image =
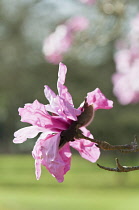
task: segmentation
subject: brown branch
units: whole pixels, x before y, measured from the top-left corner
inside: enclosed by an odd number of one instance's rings
[[[138,152],[139,150],[137,142],[137,138],[135,137],[133,142],[130,143],[132,144],[118,145],[112,145],[105,141],[102,141],[95,139],[90,138],[85,136],[81,133],[79,134],[78,132],[78,139],[82,139],[80,138],[84,139],[89,140],[92,142],[96,143],[96,146],[103,150],[120,150],[118,151],[127,153],[132,152]]]
[[[139,166],[122,166],[119,162],[118,158],[115,159],[116,163],[116,166],[118,167],[114,168],[111,168],[107,167],[97,164],[99,168],[100,167],[102,169],[109,171],[122,172],[128,172],[132,171],[139,170]]]

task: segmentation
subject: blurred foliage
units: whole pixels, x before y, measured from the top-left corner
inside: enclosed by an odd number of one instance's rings
[[[115,12],[112,8],[106,7],[105,3],[112,5],[114,1],[102,0],[104,1],[98,1],[96,5],[92,6],[83,5],[79,0],[27,0],[0,0],[0,10],[1,18],[0,33],[2,41],[2,49],[0,53],[1,68],[0,71],[0,145],[0,152],[30,151],[35,141],[31,141],[20,145],[13,145],[12,141],[14,131],[27,125],[24,123],[20,123],[20,118],[18,115],[18,107],[23,107],[25,103],[31,103],[36,99],[45,104],[47,103],[43,93],[43,87],[46,83],[56,92],[56,86],[58,67],[47,63],[42,54],[42,47],[44,38],[50,34],[54,30],[56,26],[72,16],[79,15],[84,15],[91,21],[91,25],[88,31],[85,33],[77,35],[73,48],[66,54],[63,62],[67,65],[68,69],[66,84],[73,97],[76,108],[84,99],[86,93],[93,90],[98,86],[106,96],[114,101],[114,108],[111,110],[101,110],[97,111],[95,120],[89,127],[93,135],[100,140],[106,140],[114,144],[127,143],[133,140],[134,133],[139,136],[139,127],[138,104],[134,105],[123,106],[119,105],[116,99],[113,95],[112,90],[111,76],[115,70],[115,66],[113,61],[114,41],[124,35],[128,29],[130,20],[139,10],[139,1],[119,1],[124,7],[119,7],[121,12]]]

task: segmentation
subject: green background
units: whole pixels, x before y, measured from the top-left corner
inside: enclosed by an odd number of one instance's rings
[[[78,209],[83,210],[85,209],[90,210],[94,209],[99,210],[103,209],[106,210],[132,210],[130,209],[139,210],[139,184],[138,179],[139,173],[138,171],[126,173],[120,173],[104,171],[100,169],[94,164],[87,161],[78,156],[74,155],[72,159],[72,170],[68,172],[65,176],[65,180],[63,183],[59,183],[44,169],[43,169],[41,178],[38,182],[35,178],[34,169],[34,161],[32,157],[27,155],[21,156],[6,156],[4,155],[0,157],[0,210],[16,210],[20,209],[31,210],[45,209],[52,210],[63,210]],[[98,162],[101,163],[107,162],[107,166],[114,166],[114,160],[110,162],[108,157],[102,157],[104,158]],[[134,163],[138,161],[134,161]]]

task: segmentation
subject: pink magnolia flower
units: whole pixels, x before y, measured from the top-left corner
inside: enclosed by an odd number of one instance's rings
[[[97,0],[80,0],[81,2],[86,4],[91,5],[97,2],[95,1]]]
[[[127,73],[129,72],[136,61],[137,60],[139,59],[139,49],[138,49],[134,47],[130,48],[125,48],[118,50],[115,54],[114,58],[116,66],[116,71],[120,73]]]
[[[133,18],[130,24],[130,30],[128,36],[129,41],[132,46],[137,47],[139,48],[139,14],[137,14],[135,18]]]
[[[139,68],[138,70],[139,64],[139,59],[133,64],[132,64],[132,65],[130,69],[131,70],[126,73],[115,73],[112,78],[112,79],[114,86],[113,92],[117,97],[119,102],[123,105],[125,105],[131,103],[135,103],[139,102]]]
[[[57,27],[55,31],[49,37],[45,39],[43,46],[43,52],[48,62],[55,64],[57,64],[62,61],[64,53],[65,53],[69,50],[72,45],[74,38],[75,33],[79,32],[77,31],[82,31],[86,29],[87,28],[89,24],[88,19],[84,18],[86,17],[79,16],[77,17],[72,18],[63,24],[58,26]]]
[[[117,97],[119,102],[124,105],[131,103],[135,103],[139,102],[139,43],[139,15],[138,15],[131,21],[131,25],[129,33],[127,34],[127,38],[128,42],[123,41],[124,45],[124,46],[120,45],[114,57],[115,62],[116,66],[116,70],[117,72],[112,76],[112,80],[114,85],[113,91],[114,93]]]
[[[41,165],[45,166],[48,171],[60,182],[64,181],[64,176],[66,172],[70,170],[71,156],[70,146],[76,149],[80,154],[84,158],[92,162],[96,162],[99,157],[100,153],[99,148],[92,142],[88,140],[76,138],[73,132],[74,125],[78,125],[79,130],[83,135],[88,137],[93,138],[92,134],[85,128],[92,120],[94,115],[94,111],[98,109],[109,109],[113,107],[113,102],[107,99],[98,88],[91,92],[87,94],[86,102],[81,105],[78,109],[74,108],[72,98],[67,88],[64,84],[67,71],[65,64],[60,63],[59,66],[58,79],[57,83],[58,95],[56,95],[46,84],[44,91],[45,95],[49,102],[49,104],[45,105],[42,104],[36,100],[31,104],[26,104],[23,108],[19,108],[19,113],[22,122],[26,122],[32,125],[19,130],[14,133],[15,137],[13,141],[15,143],[22,143],[29,138],[33,138],[41,133],[33,149],[32,154],[35,160],[36,178],[39,179],[41,175]],[[84,113],[88,108],[89,112]],[[85,109],[85,105],[87,106]],[[50,116],[50,112],[52,113]],[[83,115],[85,114],[85,118]]]
[[[74,32],[82,31],[88,28],[89,24],[89,20],[86,18],[82,16],[75,16],[77,17],[70,18],[66,23],[67,26],[70,32],[71,30],[72,34]]]

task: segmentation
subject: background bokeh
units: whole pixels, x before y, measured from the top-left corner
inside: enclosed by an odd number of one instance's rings
[[[89,128],[95,137],[104,140],[108,140],[112,143],[116,144],[121,143],[130,142],[135,134],[139,135],[138,126],[138,104],[123,106],[119,104],[113,94],[112,87],[111,77],[115,70],[115,64],[113,60],[114,51],[115,51],[114,45],[116,40],[127,34],[130,19],[137,14],[139,5],[138,1],[120,1],[122,8],[121,12],[109,14],[103,12],[101,8],[103,4],[109,1],[97,1],[100,3],[89,6],[82,4],[79,0],[55,1],[57,0],[37,1],[19,1],[1,0],[0,4],[1,22],[0,33],[2,38],[1,63],[0,90],[1,101],[0,106],[0,144],[1,142],[0,152],[16,152],[30,150],[28,142],[26,149],[24,145],[13,145],[12,141],[14,131],[26,125],[21,123],[18,114],[18,107],[23,107],[25,103],[31,103],[36,99],[45,104],[47,103],[43,93],[44,85],[47,84],[56,92],[56,85],[58,69],[58,65],[54,66],[46,61],[42,52],[43,41],[48,35],[54,31],[56,26],[60,24],[70,17],[77,15],[81,15],[87,17],[90,22],[90,27],[84,32],[77,34],[76,40],[70,50],[66,53],[63,62],[68,66],[68,72],[66,81],[66,85],[73,97],[75,107],[78,107],[88,92],[93,90],[98,86],[106,96],[108,98],[114,101],[114,108],[111,110],[99,110],[96,114],[95,119]],[[115,27],[116,23],[118,26],[118,33]]]
[[[22,207],[25,209],[56,209],[53,203],[57,192],[60,196],[56,200],[58,209],[65,209],[63,202],[65,202],[66,210],[68,204],[73,202],[72,209],[92,209],[94,204],[96,209],[132,209],[129,202],[127,207],[123,206],[126,201],[126,196],[132,198],[132,203],[139,207],[136,197],[139,193],[138,189],[139,185],[137,179],[132,175],[114,175],[101,171],[95,165],[79,160],[75,153],[74,161],[76,168],[73,164],[73,172],[70,172],[65,182],[62,186],[57,184],[50,174],[43,175],[42,181],[36,183],[34,174],[33,161],[31,158],[31,153],[35,140],[30,140],[20,145],[13,144],[13,133],[20,128],[27,125],[25,123],[21,123],[18,114],[18,107],[23,107],[25,103],[31,103],[36,99],[42,103],[47,104],[43,91],[46,84],[56,91],[56,85],[58,69],[58,65],[54,65],[47,62],[42,52],[43,40],[55,30],[56,26],[62,23],[72,16],[82,15],[88,18],[90,22],[90,26],[87,30],[76,35],[75,41],[72,47],[64,56],[63,63],[67,65],[68,69],[66,84],[74,100],[75,107],[78,107],[83,100],[87,93],[99,87],[106,97],[114,101],[114,108],[110,110],[97,110],[93,123],[88,127],[96,139],[108,141],[113,144],[121,144],[130,143],[133,139],[135,134],[139,137],[139,119],[138,110],[139,104],[132,104],[124,106],[120,105],[113,93],[113,86],[110,78],[115,71],[115,64],[113,58],[115,50],[115,41],[125,36],[128,30],[130,20],[139,12],[139,2],[136,0],[130,1],[126,0],[120,1],[101,0],[92,5],[86,5],[77,0],[8,0],[0,0],[0,7],[1,20],[0,31],[1,41],[0,62],[1,64],[0,73],[0,171],[1,198],[0,210],[18,209]],[[120,157],[125,165],[132,163],[132,165],[139,164],[138,158],[138,154],[119,154],[119,152],[103,152],[99,161],[107,165],[111,164],[114,165],[114,157]],[[122,206],[115,207],[120,190],[127,195],[121,200]],[[112,201],[112,205],[107,204],[104,195],[110,196]],[[82,205],[83,198],[82,194],[80,199],[80,192],[84,192],[85,201]],[[5,195],[9,200],[11,204],[6,204]],[[28,190],[28,198],[23,198]],[[64,200],[66,193],[70,197]],[[45,204],[45,195],[49,198]],[[119,3],[120,7],[116,6],[115,2]],[[96,202],[92,201],[94,195]],[[114,7],[106,7],[111,4]],[[89,183],[93,179],[97,179],[93,182]],[[39,201],[33,201],[38,197]],[[34,195],[35,190],[39,191]],[[100,205],[101,200],[104,205]],[[93,166],[95,173],[93,175]],[[132,195],[128,194],[129,190]],[[31,175],[27,175],[30,171]],[[35,206],[32,202],[36,202]],[[106,178],[106,183],[103,182]],[[79,167],[77,166],[82,163]]]

